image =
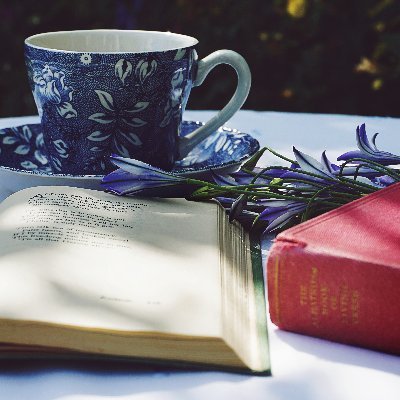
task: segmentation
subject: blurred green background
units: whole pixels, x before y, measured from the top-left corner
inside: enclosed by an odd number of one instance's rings
[[[216,49],[226,48],[238,51],[248,60],[253,76],[252,89],[245,105],[246,109],[399,116],[398,91],[400,80],[400,2],[393,0],[242,0],[116,0],[78,1],[74,0],[40,1],[0,1],[0,29],[2,36],[0,44],[0,116],[33,115],[36,111],[26,78],[23,54],[23,40],[29,35],[47,31],[103,28],[165,30],[191,35],[199,39],[198,51],[200,59]],[[189,104],[190,109],[217,109],[224,105],[234,91],[235,83],[234,71],[225,66],[218,66],[202,86],[193,90]]]

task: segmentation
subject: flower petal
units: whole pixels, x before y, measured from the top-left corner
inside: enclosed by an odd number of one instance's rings
[[[375,133],[373,136],[371,141],[372,141],[373,146],[376,151],[378,151],[378,149],[376,145],[376,139],[379,133]]]
[[[229,221],[231,222],[237,219],[237,218],[242,212],[246,205],[247,201],[247,195],[245,194],[241,194],[233,203],[229,211]]]
[[[357,126],[356,131],[356,139],[357,145],[360,150],[361,151],[370,154],[372,154],[377,150],[373,148],[369,142],[365,127],[365,123],[360,126],[361,127]]]
[[[118,169],[104,177],[102,181],[102,186],[117,195],[126,195],[135,196],[133,195],[164,197],[188,197],[195,189],[192,185],[188,185],[183,181],[179,180],[171,181],[163,179],[161,180],[148,180],[144,179],[140,176],[134,175],[122,169]]]
[[[324,151],[321,156],[321,164],[324,166],[326,170],[333,174],[335,169],[334,167],[339,168],[339,167],[335,165],[330,162],[326,155],[326,151]]]
[[[301,152],[294,147],[293,146],[293,151],[297,161],[301,169],[307,172],[319,175],[323,178],[325,176],[329,177],[334,178],[334,175],[323,165],[312,157],[306,154]]]
[[[213,179],[215,182],[216,183],[221,186],[237,186],[236,180],[229,176],[225,176],[218,174],[211,170],[211,174]]]
[[[284,226],[286,224],[293,218],[306,209],[307,205],[306,203],[294,202],[289,205],[285,207],[269,207],[261,214],[259,219],[266,221],[269,223],[264,233],[269,233]]]
[[[156,177],[162,180],[182,180],[179,176],[162,170],[156,167],[154,167],[141,161],[129,158],[124,158],[113,154],[110,158],[111,162],[118,167],[132,174],[137,176],[141,176],[145,178],[152,178]]]

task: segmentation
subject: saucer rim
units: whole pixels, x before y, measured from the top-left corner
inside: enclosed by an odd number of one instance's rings
[[[247,135],[249,137],[254,141],[256,145],[254,151],[242,156],[236,160],[232,160],[212,166],[204,167],[197,167],[197,168],[189,166],[185,167],[180,167],[180,169],[170,171],[175,174],[183,174],[198,173],[235,166],[241,163],[252,156],[260,149],[260,142],[250,134],[246,132],[243,132],[237,129],[228,127],[224,125],[217,129],[217,131],[221,129],[227,132]],[[44,178],[61,178],[59,179],[65,178],[77,180],[101,180],[107,175],[90,174],[92,175],[56,174],[52,172],[47,172],[22,169],[1,165],[0,166],[0,170],[3,170],[28,176],[36,176]],[[13,126],[5,127],[0,129],[19,128],[24,126],[39,125],[41,122],[33,122],[31,123],[20,124]],[[195,124],[199,126],[206,124],[202,121],[183,120],[181,124]]]

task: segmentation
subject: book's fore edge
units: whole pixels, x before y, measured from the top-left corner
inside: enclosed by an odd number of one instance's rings
[[[251,258],[255,302],[256,314],[256,324],[258,344],[260,360],[262,365],[265,365],[264,374],[271,375],[271,365],[267,324],[267,315],[266,298],[261,246],[261,238],[262,230],[252,229],[249,233],[250,252]]]
[[[258,366],[253,367],[246,361],[247,369],[242,369],[241,373],[259,376],[271,376],[271,369],[269,355],[265,299],[260,240],[261,235],[256,236],[253,247],[249,232],[238,221],[229,222],[228,214],[219,202],[214,202],[218,207],[218,226],[219,231],[223,231],[226,226],[233,225],[240,231],[240,236],[244,236],[241,242],[245,244],[243,250],[246,254],[246,264],[244,265],[251,275],[251,284],[250,286],[253,310],[251,315],[254,316],[253,328],[256,352],[257,362]],[[225,342],[234,353],[243,360],[239,355],[233,343],[230,343],[229,339],[224,338]],[[219,237],[220,246],[223,246],[223,239]],[[224,280],[221,275],[221,283],[224,287]]]
[[[337,217],[344,214],[348,213],[357,208],[365,206],[368,203],[375,200],[377,198],[384,196],[389,192],[396,191],[400,191],[400,182],[386,188],[382,189],[346,204],[336,209],[327,212],[323,214],[313,218],[298,225],[288,229],[278,234],[276,240],[282,240],[283,238],[286,240],[294,240],[293,236],[299,233],[309,229],[325,221],[328,221]],[[399,205],[400,203],[400,196],[399,198]],[[297,237],[295,240],[298,241]]]

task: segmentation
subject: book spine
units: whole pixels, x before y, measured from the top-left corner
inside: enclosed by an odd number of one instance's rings
[[[396,354],[400,354],[400,268],[360,261],[310,250],[304,244],[278,239],[272,247],[267,264],[267,276],[269,307],[272,322],[282,329],[339,342]]]

